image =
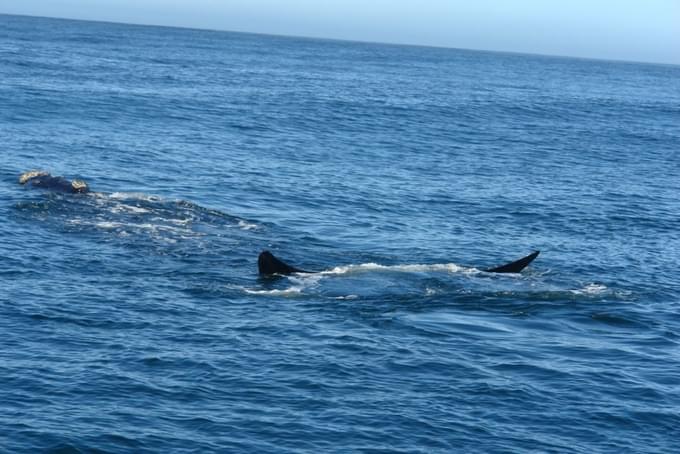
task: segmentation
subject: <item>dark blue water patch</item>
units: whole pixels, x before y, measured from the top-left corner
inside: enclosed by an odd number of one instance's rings
[[[675,452],[680,424],[676,350],[680,339],[678,264],[677,142],[680,137],[678,67],[304,39],[180,29],[0,16],[0,105],[0,256],[1,446],[9,452],[349,452]],[[96,194],[76,197],[28,190],[17,184],[18,174],[36,168],[88,181]],[[269,279],[257,277],[256,255],[265,248],[297,266],[324,273]],[[479,271],[523,256],[538,248],[543,253],[521,276],[499,276]]]

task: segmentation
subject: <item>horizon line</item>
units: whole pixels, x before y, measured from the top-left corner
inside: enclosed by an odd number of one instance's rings
[[[308,35],[281,34],[262,32],[197,27],[193,26],[160,24],[133,22],[127,22],[99,19],[89,19],[55,16],[47,16],[24,14],[16,14],[0,12],[0,16],[8,16],[82,22],[89,22],[116,25],[123,25],[139,27],[152,27],[213,32],[218,33],[233,33],[255,35],[282,38],[328,41],[361,44],[389,46],[418,47],[436,49],[503,54],[536,57],[596,61],[609,63],[634,64],[680,67],[680,63],[611,59],[599,57],[588,57],[568,55],[559,55],[517,51],[469,48],[461,48],[452,46],[429,44],[422,44],[399,42],[370,41],[357,39],[337,38]]]

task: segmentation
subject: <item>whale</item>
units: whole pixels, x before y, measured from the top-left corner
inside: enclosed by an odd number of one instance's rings
[[[43,170],[31,170],[20,175],[19,184],[24,186],[66,193],[79,194],[85,194],[90,192],[89,185],[84,181],[79,179],[69,180],[61,176],[54,176]],[[300,273],[311,274],[319,272],[305,270],[289,264],[273,255],[269,250],[263,250],[258,257],[258,271],[260,276],[285,276]],[[489,273],[519,273],[538,257],[541,252],[537,250],[526,256],[517,260],[495,267],[481,270]]]
[[[258,255],[258,269],[259,275],[264,277],[273,276],[285,276],[300,273],[304,273],[311,274],[319,272],[309,271],[290,265],[273,255],[270,251],[264,250]],[[494,267],[481,270],[489,273],[519,273],[538,257],[541,252],[537,250],[526,256],[514,261]]]
[[[90,192],[89,186],[85,181],[77,179],[69,180],[61,176],[52,176],[49,172],[42,170],[32,170],[22,174],[19,178],[19,184],[28,187],[44,189],[63,193],[82,194]]]

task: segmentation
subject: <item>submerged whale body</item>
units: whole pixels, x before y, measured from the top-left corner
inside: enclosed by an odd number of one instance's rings
[[[60,176],[52,176],[49,172],[34,170],[23,173],[18,180],[21,185],[37,188],[45,189],[53,191],[68,193],[89,193],[89,187],[85,181],[76,179],[72,181]]]
[[[259,274],[263,276],[282,275],[288,275],[296,273],[310,273],[309,271],[305,271],[290,265],[277,258],[270,251],[262,251],[258,258],[258,266]],[[540,253],[540,251],[535,251],[527,256],[515,261],[496,267],[483,270],[483,271],[493,273],[519,273],[531,263]]]

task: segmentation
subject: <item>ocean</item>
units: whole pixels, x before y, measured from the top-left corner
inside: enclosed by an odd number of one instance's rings
[[[182,452],[675,453],[680,449],[680,102],[680,67],[676,66],[298,38],[0,15],[0,451],[9,453]],[[32,168],[87,181],[94,192],[75,196],[19,186],[19,174]],[[258,277],[257,256],[264,249],[300,268],[325,272],[274,278]],[[542,253],[522,274],[493,274],[480,271],[524,256],[535,249]]]

